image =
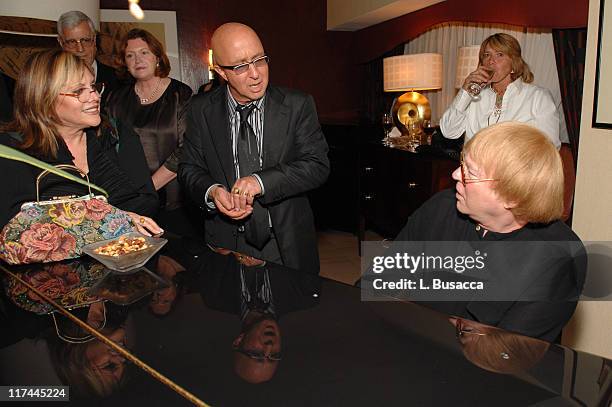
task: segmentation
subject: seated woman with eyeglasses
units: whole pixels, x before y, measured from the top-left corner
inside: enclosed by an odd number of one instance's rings
[[[483,129],[465,144],[461,164],[452,174],[457,187],[438,193],[413,213],[395,241],[396,247],[402,247],[402,242],[421,242],[426,255],[438,255],[433,248],[439,241],[466,243],[473,254],[481,255],[486,271],[475,270],[474,275],[483,282],[483,289],[470,291],[466,302],[448,302],[431,304],[435,308],[454,315],[530,336],[554,341],[572,315],[584,283],[585,263],[584,248],[577,235],[560,220],[563,210],[563,171],[561,159],[555,147],[541,131],[528,125],[515,122],[506,122]],[[446,274],[449,279],[457,278],[467,280],[467,274],[460,271]]]
[[[26,62],[17,81],[14,100],[14,121],[1,127],[6,133],[0,135],[0,143],[7,145],[50,164],[68,164],[76,166],[89,177],[90,182],[104,188],[109,194],[108,200],[110,204],[129,212],[138,230],[146,234],[158,234],[163,231],[150,217],[156,212],[158,204],[157,197],[147,172],[143,151],[137,136],[128,128],[115,121],[107,121],[101,125],[100,108],[100,97],[101,85],[93,83],[94,78],[90,70],[78,57],[60,50],[51,50],[33,54]],[[37,168],[20,162],[0,159],[0,171],[4,174],[3,192],[0,202],[0,226],[4,225],[18,212],[23,203],[36,200],[36,178],[41,171]],[[41,186],[41,198],[78,194],[83,195],[88,192],[82,186],[71,181],[49,177],[50,181]],[[139,170],[127,173],[122,169],[129,162],[130,167]]]

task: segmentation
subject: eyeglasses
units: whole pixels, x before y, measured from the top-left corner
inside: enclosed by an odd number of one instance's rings
[[[461,181],[464,186],[467,184],[484,182],[491,181],[497,181],[497,179],[487,178],[466,178],[466,172],[463,151],[460,156]]]
[[[280,352],[267,355],[261,351],[255,351],[243,349],[238,346],[234,346],[233,349],[234,351],[242,354],[252,359],[259,361],[265,361],[266,359],[270,361],[282,361]]]
[[[75,97],[82,103],[88,102],[91,97],[91,93],[96,92],[99,96],[103,92],[105,86],[103,81],[98,83],[92,84],[90,88],[85,87],[78,89],[71,93],[58,93],[61,95]]]
[[[87,48],[91,47],[94,43],[95,39],[95,36],[93,37],[77,39],[62,39],[62,43],[66,48],[71,49],[77,49],[79,45],[83,47],[83,48]]]
[[[217,65],[220,67],[225,69],[232,70],[234,74],[239,75],[243,74],[247,72],[251,64],[257,68],[262,68],[268,65],[270,60],[270,56],[264,55],[256,58],[249,62],[242,63],[237,65],[230,66],[222,65]]]

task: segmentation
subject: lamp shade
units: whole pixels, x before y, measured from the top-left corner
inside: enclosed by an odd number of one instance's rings
[[[385,58],[383,64],[384,91],[388,92],[416,90],[440,89],[442,86],[442,55],[434,53],[424,53],[422,54],[403,55]]]
[[[455,88],[461,88],[466,77],[478,67],[479,57],[480,45],[474,45],[472,46],[460,47],[458,51],[457,58],[457,62],[455,84]]]

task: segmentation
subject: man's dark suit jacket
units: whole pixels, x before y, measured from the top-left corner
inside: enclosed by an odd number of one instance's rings
[[[312,97],[297,91],[270,86],[266,92],[264,108],[263,157],[262,170],[257,172],[264,185],[265,193],[257,199],[269,212],[283,262],[286,266],[300,270],[318,273],[319,261],[313,217],[306,193],[324,183],[329,173],[328,147],[320,127]],[[193,200],[206,210],[205,193],[212,184],[220,184],[229,190],[236,180],[227,107],[227,87],[223,86],[206,94],[195,96],[191,102],[186,133],[178,175],[180,182]],[[215,246],[235,250],[237,246],[238,228],[241,223],[233,221],[219,213],[213,212],[206,217],[205,227],[206,241]]]
[[[96,60],[97,66],[96,83],[103,82],[105,83],[105,87],[108,89],[112,88],[116,86],[118,81],[115,71],[112,67],[106,65]]]
[[[223,255],[209,250],[202,255],[200,265],[202,269],[200,279],[200,292],[205,303],[209,308],[224,312],[240,315],[241,309],[241,288],[239,263],[232,254]],[[272,263],[268,263],[263,266],[268,272],[274,307],[277,319],[286,314],[316,306],[319,302],[321,287],[321,282],[318,275],[294,270]],[[245,268],[245,273],[258,272],[263,271],[253,268]]]

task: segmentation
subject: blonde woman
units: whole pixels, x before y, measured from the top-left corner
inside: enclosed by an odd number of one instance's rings
[[[440,122],[441,131],[446,138],[455,139],[464,134],[466,142],[482,129],[495,124],[510,121],[517,121],[531,125],[542,131],[553,143],[558,150],[561,144],[559,136],[559,113],[549,91],[532,84],[534,77],[528,65],[522,58],[520,44],[512,35],[497,33],[484,40],[480,48],[478,68],[467,76],[462,87],[448,109],[444,113]],[[470,85],[475,83],[484,86],[477,100],[468,93]]]
[[[137,137],[120,124],[109,129],[97,129],[101,122],[100,111],[100,93],[103,86],[95,83],[91,70],[82,60],[70,53],[58,49],[33,54],[22,69],[16,85],[14,103],[14,121],[3,127],[4,133],[0,135],[0,143],[16,148],[32,156],[52,164],[72,164],[89,176],[89,180],[103,188],[109,193],[109,203],[129,212],[139,231],[146,234],[158,234],[164,231],[146,214],[153,214],[157,206],[157,197],[146,174],[143,152]],[[35,180],[40,170],[23,163],[0,158],[0,171],[4,175],[4,192],[0,200],[0,226],[5,225],[19,210],[22,204],[36,199]],[[81,185],[54,177],[43,185],[41,193],[44,198],[87,193]],[[129,158],[133,165],[140,163],[140,171],[127,175],[120,165]]]

